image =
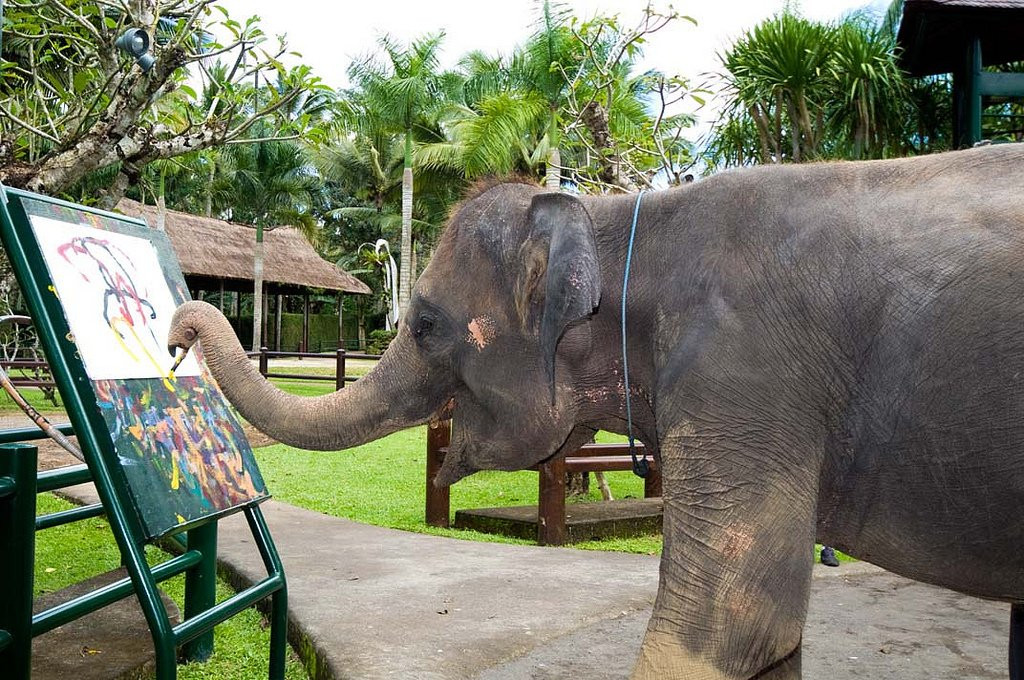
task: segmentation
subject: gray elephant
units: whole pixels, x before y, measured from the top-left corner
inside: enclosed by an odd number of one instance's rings
[[[633,425],[643,443],[661,459],[664,483],[664,548],[656,603],[634,671],[634,678],[798,678],[815,539],[911,578],[1011,604],[1024,601],[1024,523],[1014,518],[1024,503],[1024,146],[1008,145],[903,160],[744,169],[644,197],[639,210],[628,295],[627,339]],[[626,420],[620,312],[625,257],[636,196],[573,197],[522,183],[486,185],[457,206],[389,350],[374,371],[351,387],[320,398],[289,397],[266,382],[246,358],[226,320],[212,307],[192,301],[178,309],[169,343],[183,349],[200,340],[212,373],[244,417],[281,442],[308,449],[341,450],[425,421],[453,402],[455,433],[440,478],[445,485],[481,469],[516,470],[574,449],[599,429],[624,432]]]

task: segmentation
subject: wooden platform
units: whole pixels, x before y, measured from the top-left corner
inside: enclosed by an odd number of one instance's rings
[[[607,538],[621,538],[660,532],[662,527],[662,498],[646,498],[642,499],[628,499],[599,502],[571,503],[566,505],[566,527],[567,543]],[[454,528],[500,534],[530,540],[537,540],[538,534],[537,506],[531,505],[459,510],[455,512]]]

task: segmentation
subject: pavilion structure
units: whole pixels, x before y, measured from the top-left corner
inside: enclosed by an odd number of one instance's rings
[[[983,70],[988,67],[1024,60],[1024,0],[905,0],[898,38],[901,66],[914,77],[952,73],[953,79],[954,144],[959,148],[971,146],[983,140],[982,125],[985,107],[1024,97],[1024,73],[1005,73]],[[1010,116],[1017,123],[1024,123],[1023,116]],[[1020,125],[1015,131],[1024,132],[1024,125]]]
[[[203,299],[216,293],[222,311],[229,316],[234,315],[233,326],[243,340],[251,328],[243,328],[240,297],[254,292],[255,228],[218,219],[166,209],[163,224],[176,253],[193,299]],[[342,329],[342,301],[345,294],[367,294],[372,291],[363,282],[321,257],[297,229],[290,227],[278,227],[264,231],[264,281],[262,339],[273,338],[273,349],[281,350],[281,323],[284,295],[297,295],[303,298],[303,327],[300,351],[323,349],[310,346],[310,292],[317,289],[337,293],[338,329],[339,347],[345,338]],[[144,219],[151,227],[158,224],[158,207],[123,198],[116,207],[119,213]],[[274,302],[272,328],[269,311],[271,298]],[[232,298],[232,304],[224,305],[227,298]]]

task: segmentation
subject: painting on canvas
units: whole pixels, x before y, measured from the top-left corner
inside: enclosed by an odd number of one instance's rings
[[[115,452],[147,534],[153,537],[267,497],[266,487],[240,424],[202,361],[201,348],[196,348],[174,374],[169,373],[173,360],[166,348],[167,331],[176,306],[188,298],[187,288],[166,234],[123,220],[40,201],[23,202],[52,283],[51,291],[61,303],[76,353],[82,360]]]
[[[88,375],[92,380],[166,377],[170,364],[165,343],[175,305],[152,244],[146,239],[61,221],[47,217],[32,216],[31,220],[43,255]],[[198,376],[199,369],[194,357],[188,357],[175,373],[182,376]]]

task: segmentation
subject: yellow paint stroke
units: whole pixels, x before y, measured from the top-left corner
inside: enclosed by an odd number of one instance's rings
[[[176,455],[172,452],[171,458],[172,460],[172,469],[171,490],[178,490],[180,483],[180,475],[179,468]]]
[[[178,524],[183,524],[188,520],[179,514],[176,514],[176,517]]]
[[[59,294],[56,289],[53,285],[49,285],[48,289],[59,301],[60,297]]]
[[[176,377],[172,371],[166,371],[152,355],[136,333],[134,328],[124,317],[115,317],[110,320],[110,326],[123,350],[130,356],[133,361],[138,362],[139,358],[128,346],[124,341],[123,336],[130,335],[148,360],[154,366],[161,377],[164,385],[170,392],[175,392]],[[123,329],[125,333],[119,332],[119,328]]]

